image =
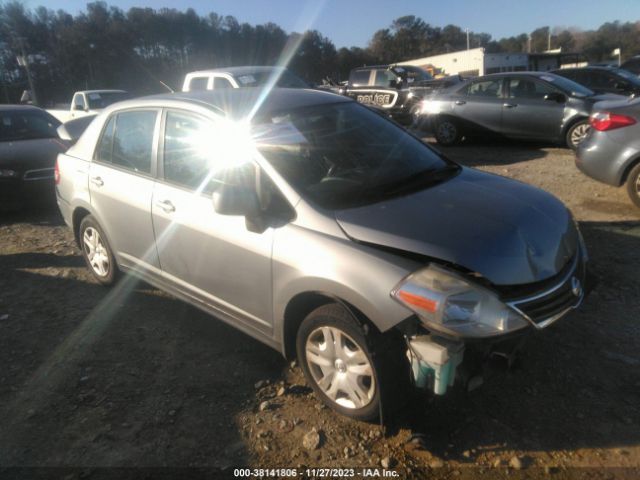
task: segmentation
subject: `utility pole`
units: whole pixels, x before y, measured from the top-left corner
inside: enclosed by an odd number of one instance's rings
[[[469,30],[470,29],[466,28],[466,36],[467,50],[471,49],[470,48],[470,43]]]
[[[18,57],[18,64],[24,67],[25,69],[31,93],[32,99],[34,105],[38,105],[37,97],[31,74],[29,67],[29,63],[27,55],[25,54],[23,38],[18,36],[21,52],[21,57]]]

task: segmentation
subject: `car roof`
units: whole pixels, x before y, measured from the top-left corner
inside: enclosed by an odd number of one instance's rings
[[[587,65],[589,66],[565,68],[553,70],[552,73],[567,71],[595,70],[614,71],[620,69],[616,66],[610,65]]]
[[[227,67],[194,71],[187,74],[193,76],[202,75],[206,75],[214,73],[221,73],[233,75],[246,75],[254,73],[266,73],[281,70],[286,70],[286,68],[281,66],[237,66],[235,67]]]
[[[180,103],[187,103],[194,106],[205,107],[222,113],[231,118],[241,118],[253,110],[255,106],[259,104],[258,110],[264,113],[286,109],[293,109],[324,104],[350,102],[354,101],[347,97],[326,91],[296,88],[273,88],[265,94],[265,89],[258,87],[239,89],[225,89],[217,91],[175,92],[175,93],[155,95],[119,102],[108,108],[109,111],[133,108],[142,108],[152,106],[161,106],[174,107]]]
[[[0,106],[0,111],[23,111],[27,110],[38,111],[44,111],[44,110],[38,107],[33,105],[13,104],[3,104],[1,105]]]
[[[95,90],[88,90],[78,91],[75,93],[83,93],[87,94],[98,93],[128,93],[128,92],[124,90],[114,89],[97,89]]]
[[[481,77],[475,77],[474,79],[493,77],[518,76],[524,76],[541,77],[547,75],[556,75],[549,71],[542,72],[540,71],[513,71],[511,72],[505,72],[493,73],[485,75]]]

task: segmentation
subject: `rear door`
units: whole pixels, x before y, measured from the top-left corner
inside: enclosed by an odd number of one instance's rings
[[[256,167],[251,161],[241,165],[233,166],[231,149],[221,146],[221,134],[213,121],[191,112],[179,110],[166,110],[164,118],[163,137],[160,150],[159,177],[153,195],[152,216],[160,262],[163,273],[173,284],[211,306],[226,312],[245,324],[263,331],[271,331],[272,305],[271,280],[271,251],[273,240],[273,229],[269,228],[260,233],[248,231],[244,217],[221,215],[214,210],[211,195],[220,178],[212,180],[208,177],[221,169],[226,172],[221,181],[245,182],[256,187]]]
[[[546,95],[552,93],[564,93],[550,85],[532,76],[519,76],[515,75],[507,77],[507,97],[504,102],[503,123],[503,131],[506,136],[517,138],[556,141],[561,133],[565,104],[552,100],[545,100]]]
[[[92,205],[114,251],[120,263],[127,267],[139,266],[159,270],[159,265],[151,219],[151,202],[154,183],[156,150],[159,125],[160,109],[134,109],[114,113],[106,123],[94,155],[89,174],[89,186]]]
[[[477,133],[502,133],[503,87],[503,77],[478,79],[467,85],[452,95],[452,114],[463,121],[465,130]]]

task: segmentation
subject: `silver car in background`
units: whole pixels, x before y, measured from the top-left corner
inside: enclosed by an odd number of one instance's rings
[[[636,207],[640,207],[640,122],[640,99],[634,98],[618,102],[605,102],[597,104],[590,118],[591,130],[579,146],[576,157],[576,165],[585,174],[597,180],[617,187],[625,186],[629,197]]]
[[[604,100],[623,99],[624,97],[613,94],[596,95],[592,90],[561,76],[545,72],[511,72],[492,74],[476,78],[442,91],[423,101],[422,114],[431,128],[438,143],[445,146],[455,144],[463,138],[495,136],[516,139],[551,142],[567,146],[575,150],[589,128],[588,118],[595,103]]]
[[[58,204],[96,280],[110,286],[126,271],[216,316],[292,358],[297,357],[306,378],[321,400],[340,413],[359,419],[371,419],[399,404],[406,389],[415,386],[443,395],[457,378],[468,378],[492,353],[509,353],[526,333],[545,328],[576,307],[583,301],[587,256],[576,224],[564,205],[548,193],[522,183],[460,166],[446,159],[399,126],[346,97],[304,89],[241,89],[218,92],[183,93],[137,99],[109,107],[91,123],[77,143],[58,159]]]

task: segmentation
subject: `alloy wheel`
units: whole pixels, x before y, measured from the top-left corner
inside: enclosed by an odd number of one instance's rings
[[[84,230],[83,237],[83,249],[95,274],[101,277],[106,277],[109,272],[110,264],[109,255],[98,231],[92,227],[88,227]]]
[[[452,123],[448,121],[445,121],[438,124],[437,129],[437,134],[439,139],[444,143],[451,143],[455,141],[457,135],[457,131],[456,126]]]
[[[575,127],[572,131],[570,136],[570,140],[573,146],[577,146],[584,138],[590,129],[590,125],[586,122]]]
[[[376,388],[372,365],[363,349],[348,335],[343,331],[335,327],[323,326],[311,332],[307,339],[305,347],[306,361],[313,379],[324,394],[335,403],[343,407],[351,409],[359,409],[364,407],[372,401]]]

